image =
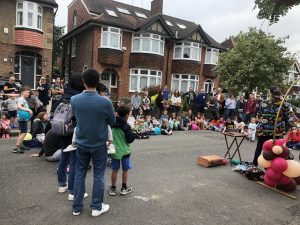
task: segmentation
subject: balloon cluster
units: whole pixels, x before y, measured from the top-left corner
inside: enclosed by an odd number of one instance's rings
[[[264,183],[269,186],[277,188],[288,192],[292,191],[296,189],[296,185],[300,185],[300,163],[293,160],[288,160],[290,152],[287,147],[283,146],[284,142],[282,139],[276,140],[274,144],[273,139],[266,141],[263,145],[263,150],[262,154],[258,159],[258,164],[262,167],[266,169],[266,172],[264,176]]]

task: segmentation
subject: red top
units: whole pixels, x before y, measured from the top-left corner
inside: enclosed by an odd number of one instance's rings
[[[244,113],[248,113],[247,112],[251,114],[254,114],[256,109],[256,101],[255,99],[251,100],[249,99],[246,103],[244,110]]]
[[[295,133],[294,133],[291,131],[289,132],[288,133],[285,139],[284,138],[284,143],[286,143],[290,141],[295,142],[300,142],[300,131],[298,131]]]

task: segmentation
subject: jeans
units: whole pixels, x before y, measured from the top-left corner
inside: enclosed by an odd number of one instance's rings
[[[60,160],[61,154],[62,153],[61,149],[57,150],[52,156],[46,157],[45,157],[47,161],[52,162],[56,162]]]
[[[291,148],[300,149],[300,143],[299,142],[295,142],[289,141],[291,142],[287,142],[286,145],[287,147],[293,149]]]
[[[95,148],[90,148],[81,146],[77,146],[77,149],[76,153],[77,155],[76,172],[74,190],[73,212],[81,212],[83,205],[83,199],[85,191],[85,180],[88,167],[90,161],[92,158],[94,174],[93,189],[91,207],[94,210],[101,210],[104,197],[105,186],[104,179],[105,172],[107,159],[107,153],[106,146]]]
[[[63,150],[61,150],[61,155],[60,157],[58,169],[57,168],[58,184],[59,186],[64,187],[67,185],[67,166],[69,165],[68,185],[68,189],[71,194],[73,194],[74,186],[74,182],[76,171],[76,163],[77,159],[76,155],[76,151],[67,152],[63,152]]]
[[[258,136],[258,140],[256,149],[253,161],[253,163],[256,167],[258,165],[258,161],[257,161],[259,156],[261,155],[262,149],[264,142],[268,140],[274,138],[271,136]]]
[[[225,120],[229,119],[227,118],[233,119],[235,115],[235,109],[226,109],[225,114]]]

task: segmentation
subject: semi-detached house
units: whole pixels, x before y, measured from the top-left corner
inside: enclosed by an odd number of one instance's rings
[[[58,6],[55,0],[1,0],[0,11],[0,75],[8,76],[10,72],[14,73],[17,79],[20,79],[26,85],[27,85],[34,89],[41,76],[51,76],[52,70],[52,59],[53,39],[54,17]]]
[[[117,98],[130,95],[135,91],[140,91],[145,87],[167,84],[173,90],[178,89],[182,92],[186,92],[192,87],[196,92],[203,88],[208,92],[212,92],[213,88],[218,86],[219,80],[212,70],[218,62],[218,54],[225,49],[196,23],[162,14],[164,0],[156,0],[152,1],[150,10],[110,0],[75,0],[68,6],[68,33],[62,38],[64,49],[62,64],[62,73],[67,81],[71,74],[82,72],[89,68],[94,68],[101,73],[101,79],[109,88],[113,96]]]

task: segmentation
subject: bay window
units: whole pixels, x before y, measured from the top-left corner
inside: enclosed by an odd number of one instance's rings
[[[132,45],[132,52],[143,53],[149,53],[163,55],[164,53],[164,38],[161,36],[156,34],[144,33],[142,34],[133,34]]]
[[[112,27],[104,27],[102,28],[101,37],[101,47],[104,48],[109,48],[121,50],[122,44],[122,40],[121,29]]]
[[[174,54],[174,59],[192,60],[199,61],[200,61],[201,57],[201,48],[200,44],[191,42],[177,42],[179,43],[175,43]]]
[[[219,50],[217,49],[212,48],[208,48],[206,49],[205,64],[211,64],[215,65],[218,64],[218,60]]]
[[[194,91],[198,91],[199,77],[198,75],[184,74],[173,74],[172,77],[172,82],[171,89],[172,91],[179,90],[179,92],[184,92],[182,93],[188,92],[191,87]]]
[[[43,9],[42,7],[35,3],[26,1],[19,1],[21,2],[17,2],[16,9],[16,26],[18,27],[22,27],[40,30],[42,30],[42,25]]]
[[[129,91],[132,92],[137,91],[141,91],[143,88],[153,86],[157,86],[161,84],[162,75],[162,71],[143,69],[131,69],[130,72],[130,84]]]

